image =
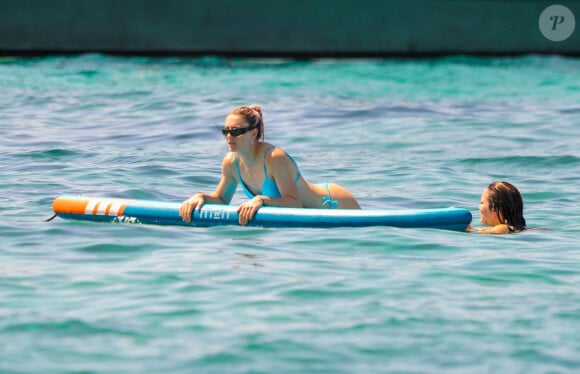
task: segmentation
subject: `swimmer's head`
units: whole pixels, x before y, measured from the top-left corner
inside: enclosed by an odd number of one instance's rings
[[[494,213],[499,223],[507,225],[511,231],[515,232],[525,230],[526,228],[526,222],[523,216],[523,200],[521,194],[515,186],[505,181],[497,181],[488,185],[484,193],[486,196],[490,211]]]
[[[235,115],[240,117],[244,119],[247,123],[249,127],[258,129],[256,139],[264,141],[264,125],[262,113],[260,105],[251,105],[249,106],[241,106],[234,109],[228,115]]]

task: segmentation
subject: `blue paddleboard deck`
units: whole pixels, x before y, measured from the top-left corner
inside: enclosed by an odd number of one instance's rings
[[[247,226],[278,227],[306,227],[317,228],[352,227],[385,226],[407,228],[432,228],[465,231],[473,218],[468,209],[454,207],[434,209],[399,209],[395,210],[381,209],[352,210],[348,209],[319,209],[297,208],[262,207]],[[130,223],[191,226],[239,225],[238,219],[237,206],[205,204],[201,210],[193,213],[191,222],[184,222],[178,213],[182,203],[147,200],[78,196],[60,196],[53,201],[53,209],[56,215],[63,218],[119,223]]]

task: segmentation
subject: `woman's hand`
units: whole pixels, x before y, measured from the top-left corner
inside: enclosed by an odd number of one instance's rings
[[[251,220],[254,216],[257,211],[264,205],[264,199],[260,196],[256,196],[250,200],[245,202],[239,206],[237,210],[239,217],[239,223],[242,225],[247,225]]]
[[[182,203],[179,213],[181,218],[186,222],[191,222],[192,214],[195,209],[200,210],[203,205],[204,205],[205,201],[205,195],[202,193],[197,193]]]

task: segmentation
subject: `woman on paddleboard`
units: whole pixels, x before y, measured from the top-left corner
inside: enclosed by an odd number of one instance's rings
[[[222,130],[230,152],[224,157],[222,164],[222,177],[214,192],[208,194],[199,192],[183,202],[180,208],[180,215],[184,221],[189,222],[194,209],[200,209],[205,204],[229,204],[239,182],[249,200],[240,205],[238,210],[240,224],[244,225],[248,223],[262,206],[332,209],[360,209],[360,205],[351,193],[343,187],[334,183],[312,184],[302,176],[295,160],[283,150],[264,141],[264,124],[261,107],[257,105],[237,107],[226,116],[225,126]]]

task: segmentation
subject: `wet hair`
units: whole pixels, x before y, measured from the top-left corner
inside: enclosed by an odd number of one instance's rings
[[[249,127],[254,127],[258,129],[257,139],[263,141],[264,139],[264,125],[262,113],[260,105],[253,105],[247,106],[241,106],[234,109],[229,114],[237,115],[241,117],[248,123]]]
[[[517,188],[508,182],[502,181],[497,181],[488,185],[487,189],[489,192],[488,202],[490,207],[496,214],[499,220],[502,224],[506,224],[511,232],[518,232],[526,229],[526,222],[523,216],[523,200],[521,195]]]

